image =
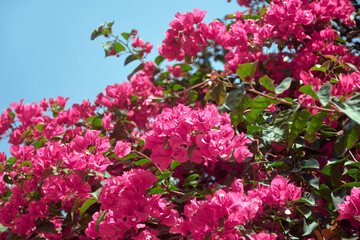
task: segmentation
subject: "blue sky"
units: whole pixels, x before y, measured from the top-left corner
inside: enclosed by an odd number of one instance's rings
[[[115,21],[113,28],[115,33],[127,32],[133,29],[137,29],[140,37],[154,45],[153,52],[149,59],[158,55],[157,46],[161,44],[169,24],[176,12],[183,13],[197,8],[208,11],[205,21],[210,22],[214,18],[220,18],[241,9],[234,0],[230,4],[225,0],[187,0],[175,1],[163,0],[147,1],[143,0],[129,1],[116,0],[112,1],[48,0],[18,0],[14,1],[0,1],[0,28],[2,37],[0,39],[0,80],[1,84],[0,101],[0,111],[8,107],[13,102],[19,102],[22,98],[26,104],[46,98],[59,96],[70,97],[69,104],[81,103],[82,99],[89,99],[93,102],[97,94],[101,92],[109,85],[126,81],[126,77],[136,65],[136,63],[123,67],[124,58],[104,58],[104,52],[100,43],[106,40],[100,37],[94,41],[90,41],[91,32],[102,23]],[[0,152],[7,152],[6,145],[0,142]]]

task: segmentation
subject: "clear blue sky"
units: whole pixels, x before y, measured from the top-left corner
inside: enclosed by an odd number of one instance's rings
[[[136,64],[129,64],[126,68],[122,66],[125,58],[104,58],[104,52],[100,44],[105,39],[100,37],[94,41],[90,41],[91,32],[102,23],[116,21],[113,27],[114,33],[119,33],[137,29],[140,37],[154,45],[152,57],[156,57],[158,53],[157,46],[161,44],[169,24],[176,12],[183,13],[197,8],[208,11],[205,21],[210,22],[214,18],[220,18],[227,14],[233,13],[240,9],[235,0],[228,4],[226,0],[181,0],[177,1],[161,0],[150,1],[140,0],[131,1],[113,0],[109,1],[79,0],[19,0],[15,1],[0,1],[0,29],[1,33],[0,44],[0,80],[1,84],[0,105],[0,112],[14,102],[19,102],[22,98],[26,104],[46,98],[59,96],[70,97],[69,104],[81,103],[82,99],[89,99],[93,102],[97,94],[101,92],[109,85],[126,81],[126,77]],[[8,152],[7,146],[0,142],[0,152]]]

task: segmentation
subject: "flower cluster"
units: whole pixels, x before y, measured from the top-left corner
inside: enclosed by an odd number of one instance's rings
[[[167,168],[173,160],[183,163],[189,160],[197,163],[202,162],[206,165],[208,161],[217,162],[219,159],[228,160],[234,155],[236,162],[241,162],[247,157],[252,156],[245,144],[252,142],[242,133],[234,137],[234,131],[231,125],[229,115],[224,113],[220,114],[214,105],[210,105],[203,109],[195,110],[181,104],[171,109],[164,109],[161,114],[155,118],[152,129],[147,133],[145,139],[146,143],[145,147],[152,149],[152,160],[156,163],[163,169]]]
[[[211,239],[240,239],[241,233],[236,230],[236,226],[245,225],[250,221],[259,217],[266,208],[271,205],[272,207],[281,206],[285,206],[287,201],[293,202],[299,199],[301,194],[301,188],[296,186],[278,174],[272,181],[269,187],[262,186],[254,190],[250,190],[245,195],[242,183],[244,181],[236,178],[231,187],[231,191],[218,190],[211,196],[207,196],[207,201],[199,201],[195,199],[185,206],[184,213],[185,218],[179,218],[175,226],[169,231],[173,233],[180,233],[184,236],[188,236],[189,232],[194,239],[203,239],[207,236],[211,236]],[[273,235],[268,236],[265,232],[257,235],[252,235],[252,239],[264,239],[260,237],[276,237]]]
[[[152,81],[154,69],[154,62],[146,62],[144,65],[144,69],[139,71],[136,75],[132,76],[129,83],[116,84],[112,86],[108,86],[105,90],[105,95],[101,92],[97,97],[95,104],[98,106],[105,106],[111,111],[115,112],[118,110],[127,110],[126,114],[127,120],[135,122],[140,129],[144,129],[147,127],[149,120],[157,114],[160,108],[159,104],[155,103],[154,100],[163,96],[163,91],[161,87],[156,87]]]
[[[185,59],[185,55],[194,56],[201,51],[201,46],[207,46],[207,40],[204,34],[203,28],[206,27],[206,24],[202,22],[207,12],[198,9],[194,9],[193,13],[188,12],[184,14],[177,13],[174,20],[169,24],[171,29],[167,30],[165,34],[166,36],[161,47],[159,49],[160,54],[167,58],[170,61],[175,60],[180,61]],[[195,29],[194,24],[196,27]]]
[[[157,222],[169,226],[174,224],[177,213],[169,203],[158,194],[150,196],[146,193],[146,189],[151,187],[153,183],[157,182],[157,177],[151,172],[139,169],[135,169],[126,172],[121,176],[106,179],[99,198],[101,205],[101,212],[93,215],[93,221],[89,223],[89,226],[86,230],[86,235],[91,238],[101,237],[103,239],[110,239],[126,237],[141,237],[150,231],[151,235],[157,235],[157,231],[153,230],[146,225],[147,222]],[[106,210],[106,215],[103,222],[99,224],[99,232],[96,232],[95,227],[99,214],[103,214]]]

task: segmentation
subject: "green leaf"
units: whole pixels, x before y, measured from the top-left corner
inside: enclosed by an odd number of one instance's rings
[[[98,234],[99,232],[99,227],[100,223],[104,220],[105,216],[106,215],[108,211],[106,210],[101,213],[99,215],[96,221],[95,226],[95,230]]]
[[[131,62],[136,60],[139,59],[138,55],[134,55],[132,54],[128,56],[125,60],[124,66],[125,66]]]
[[[159,66],[161,62],[163,62],[166,58],[161,55],[160,55],[156,57],[154,63],[155,61],[155,64]]]
[[[253,99],[250,112],[246,115],[246,119],[249,124],[254,123],[255,121],[260,115],[273,101],[272,99],[265,97],[262,96],[254,99]]]
[[[309,125],[308,125],[305,136],[305,139],[309,141],[310,142],[312,142],[316,140],[316,134],[317,132],[320,128],[324,121],[330,113],[326,112],[320,112],[315,115],[313,115]]]
[[[293,122],[290,133],[288,141],[288,147],[289,149],[292,145],[297,136],[301,133],[306,125],[307,125],[308,121],[312,115],[308,110],[303,110],[297,114]]]
[[[249,19],[254,20],[261,19],[261,17],[257,15],[252,15],[247,14],[240,16],[244,19]]]
[[[114,21],[109,23],[108,22],[107,27],[110,28],[113,26],[114,22]]]
[[[305,180],[313,187],[319,190],[319,180],[315,175],[311,174],[307,174],[303,176],[304,180]]]
[[[218,106],[222,105],[225,100],[226,96],[226,88],[222,83],[218,83],[211,91],[211,98],[216,102]]]
[[[343,103],[337,98],[336,97],[332,97],[330,101],[340,110],[346,114],[346,115],[359,124],[360,124],[360,94],[358,93],[357,92],[354,96],[348,99]]]
[[[154,187],[156,188],[152,188],[149,193],[149,195],[157,194],[161,194],[167,191],[163,188],[159,187]]]
[[[232,91],[227,94],[229,95],[227,95],[224,103],[224,107],[231,111],[234,111],[235,106],[240,102],[242,98],[245,94],[246,92],[244,88],[244,85],[243,85],[238,89],[232,90]]]
[[[348,182],[350,183],[346,183],[341,186],[341,188],[354,187],[360,187],[360,182]]]
[[[163,174],[157,176],[158,180],[160,181],[165,179],[169,177],[169,176],[173,173],[167,170],[164,170]]]
[[[136,153],[132,152],[130,153],[121,160],[125,160],[124,161],[134,158],[139,156],[136,154]]]
[[[108,41],[105,43],[101,43],[101,44],[103,47],[105,51],[105,56],[108,56],[110,51],[114,48],[116,42],[114,41]]]
[[[305,219],[304,221],[303,230],[303,236],[306,236],[312,233],[314,229],[318,226],[318,223],[316,221],[312,220]]]
[[[55,228],[55,227],[54,223],[50,222],[43,222],[38,225],[36,225],[36,229],[38,232],[42,232],[56,234],[57,232]]]
[[[254,74],[257,67],[258,62],[256,61],[257,62],[241,64],[238,65],[237,74],[243,82],[247,78],[249,78],[249,80],[252,80]]]
[[[261,126],[253,125],[248,125],[247,128],[247,132],[248,134],[261,133],[261,131],[266,130],[268,129],[266,128]]]
[[[322,105],[322,106],[326,106],[330,100],[331,94],[330,96],[332,87],[331,83],[326,83],[318,90],[317,94]]]
[[[83,215],[87,210],[89,207],[98,202],[98,199],[92,198],[87,199],[85,202],[84,202],[80,208],[79,213],[80,216],[84,216]]]
[[[151,162],[149,159],[143,158],[145,159],[141,159],[135,162],[136,167],[137,166],[144,165]]]
[[[301,87],[300,86],[299,91],[312,97],[317,100],[319,100],[319,98],[317,94],[314,90],[312,86],[313,85],[305,85]]]
[[[174,170],[177,166],[181,165],[181,163],[175,160],[171,163],[170,168],[171,166],[171,170]]]
[[[14,157],[10,157],[10,158],[6,160],[6,164],[12,166],[10,165],[16,164],[14,163],[18,160]]]
[[[112,47],[117,51],[115,52],[119,52],[126,51],[126,48],[120,43],[119,42],[115,42],[114,46]]]
[[[12,112],[8,112],[7,114],[9,114],[7,115],[13,118],[17,117],[16,116],[16,114]]]
[[[201,175],[194,173],[196,174],[193,174],[189,176],[185,179],[185,184],[187,185],[191,183],[193,181]]]
[[[356,66],[350,63],[340,63],[339,67],[340,66],[350,68],[358,72],[359,72],[359,71]]]
[[[93,120],[92,125],[96,128],[103,128],[102,123],[102,118],[99,116]]]
[[[309,160],[304,160],[300,162],[299,163],[299,167],[305,169],[315,169],[313,168],[319,169],[319,164],[317,160],[315,159],[307,159]]]
[[[173,91],[176,91],[184,89],[184,87],[183,86],[179,84],[176,84],[172,87]]]
[[[271,79],[266,75],[260,79],[260,83],[268,90],[272,92],[276,92],[275,91],[274,81]]]
[[[276,85],[275,92],[276,94],[280,94],[287,90],[290,87],[292,80],[290,77],[285,78],[277,87]]]
[[[311,68],[310,71],[320,71],[325,73],[327,70],[327,68],[326,67],[322,67],[322,65],[318,64],[317,64]]]
[[[180,66],[181,67],[183,72],[187,72],[192,70],[193,68],[188,64],[175,64],[174,67],[176,66]]]
[[[138,145],[140,146],[144,146],[145,145],[145,141],[143,139],[139,139],[141,140],[138,140]]]
[[[126,32],[121,33],[121,34],[126,41],[128,41],[128,40],[132,34],[136,33],[134,29],[132,29],[130,33],[126,33]]]
[[[44,127],[44,124],[39,124],[34,127],[37,129],[40,133]]]

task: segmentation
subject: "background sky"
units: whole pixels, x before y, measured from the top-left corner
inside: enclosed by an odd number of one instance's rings
[[[208,11],[205,21],[209,23],[215,18],[221,18],[240,9],[235,0],[228,4],[226,0],[182,0],[178,1],[160,0],[150,1],[140,0],[130,1],[114,0],[110,1],[50,0],[17,0],[9,1],[1,0],[0,5],[0,29],[1,33],[0,44],[0,114],[13,102],[18,102],[22,99],[27,103],[60,96],[69,97],[68,107],[75,103],[80,103],[84,99],[89,99],[92,103],[97,95],[109,85],[126,81],[128,75],[139,63],[134,63],[124,67],[125,56],[118,58],[114,57],[104,58],[104,52],[100,43],[106,41],[102,36],[92,42],[89,35],[102,23],[115,21],[113,28],[114,33],[128,32],[132,29],[137,29],[140,37],[155,46],[147,59],[152,61],[158,54],[157,47],[165,37],[164,33],[169,27],[168,25],[177,12],[183,13],[197,8]],[[8,146],[1,141],[0,146],[0,152],[8,152]]]

